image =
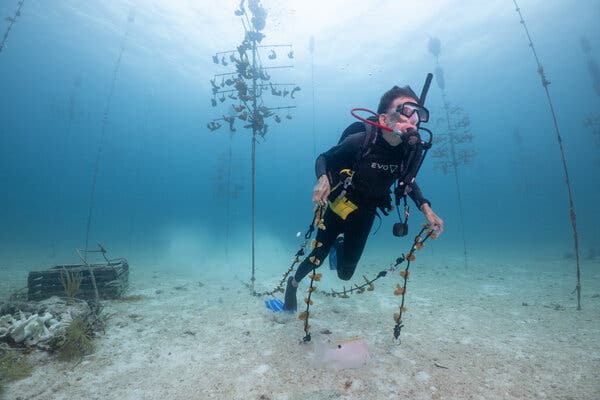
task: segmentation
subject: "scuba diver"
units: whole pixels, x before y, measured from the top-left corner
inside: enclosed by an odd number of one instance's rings
[[[283,311],[294,312],[297,308],[296,294],[299,282],[313,270],[322,264],[322,260],[329,254],[331,268],[337,270],[338,277],[343,280],[351,279],[361,256],[376,215],[379,216],[378,209],[386,216],[392,210],[391,187],[395,186],[394,192],[396,208],[400,207],[400,199],[404,200],[404,220],[394,225],[394,236],[405,236],[407,231],[408,208],[405,195],[409,196],[424,214],[430,227],[439,234],[443,231],[444,222],[432,209],[429,201],[423,195],[414,178],[423,159],[414,161],[414,152],[410,152],[417,142],[422,144],[418,131],[420,122],[428,122],[430,112],[423,106],[419,98],[409,86],[401,87],[395,86],[381,96],[376,116],[354,123],[347,127],[337,145],[319,155],[316,161],[316,174],[318,181],[314,189],[312,200],[318,205],[326,207],[323,217],[324,229],[318,229],[316,237],[317,244],[299,265],[294,276],[289,277],[285,291]]]

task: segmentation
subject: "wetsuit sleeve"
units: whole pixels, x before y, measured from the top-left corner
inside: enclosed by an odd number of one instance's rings
[[[364,133],[358,133],[356,134],[352,134],[345,138],[342,142],[323,153],[318,156],[315,166],[315,170],[317,179],[321,176],[331,171],[338,171],[344,168],[351,168],[355,160],[361,149],[361,146],[364,140]]]
[[[318,156],[316,160],[315,171],[317,179],[318,179],[323,175],[327,173],[327,164],[324,153],[323,153]]]
[[[430,205],[431,207],[431,204],[429,200],[424,197],[418,185],[415,180],[410,186],[411,190],[409,191],[408,195],[414,202],[419,209],[420,209],[422,205],[426,203]]]

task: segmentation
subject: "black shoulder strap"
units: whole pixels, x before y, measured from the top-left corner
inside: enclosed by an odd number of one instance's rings
[[[375,142],[377,138],[377,128],[369,123],[364,123],[365,127],[365,136],[359,152],[357,154],[355,162],[357,162],[364,157],[370,153],[371,147]]]

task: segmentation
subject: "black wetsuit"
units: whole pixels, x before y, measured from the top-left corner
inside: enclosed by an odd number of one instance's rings
[[[359,121],[349,126],[344,133],[349,135],[340,143],[318,157],[316,161],[316,174],[318,178],[324,174],[328,176],[332,189],[339,181],[339,171],[346,168],[355,171],[352,181],[352,187],[345,196],[359,207],[344,220],[328,206],[324,215],[325,230],[318,229],[316,241],[322,243],[322,246],[314,248],[299,266],[294,278],[298,282],[317,266],[309,260],[313,256],[319,260],[319,266],[328,254],[334,242],[339,234],[344,233],[343,250],[337,260],[337,274],[340,279],[349,280],[353,275],[369,235],[378,207],[385,209],[391,206],[391,187],[399,176],[404,172],[407,153],[405,145],[392,146],[384,140],[379,131],[374,143],[369,145],[368,151],[362,148],[365,140],[365,125]],[[410,186],[408,194],[419,208],[425,203],[430,203],[423,196],[417,184],[413,182]],[[333,189],[328,201],[333,202],[340,191]]]

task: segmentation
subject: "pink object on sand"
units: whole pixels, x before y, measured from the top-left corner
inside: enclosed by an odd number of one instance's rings
[[[317,358],[320,358],[321,363],[327,368],[339,370],[344,369],[358,368],[366,364],[370,357],[366,344],[360,339],[351,339],[347,340],[338,340],[335,347],[324,345],[316,351]]]

